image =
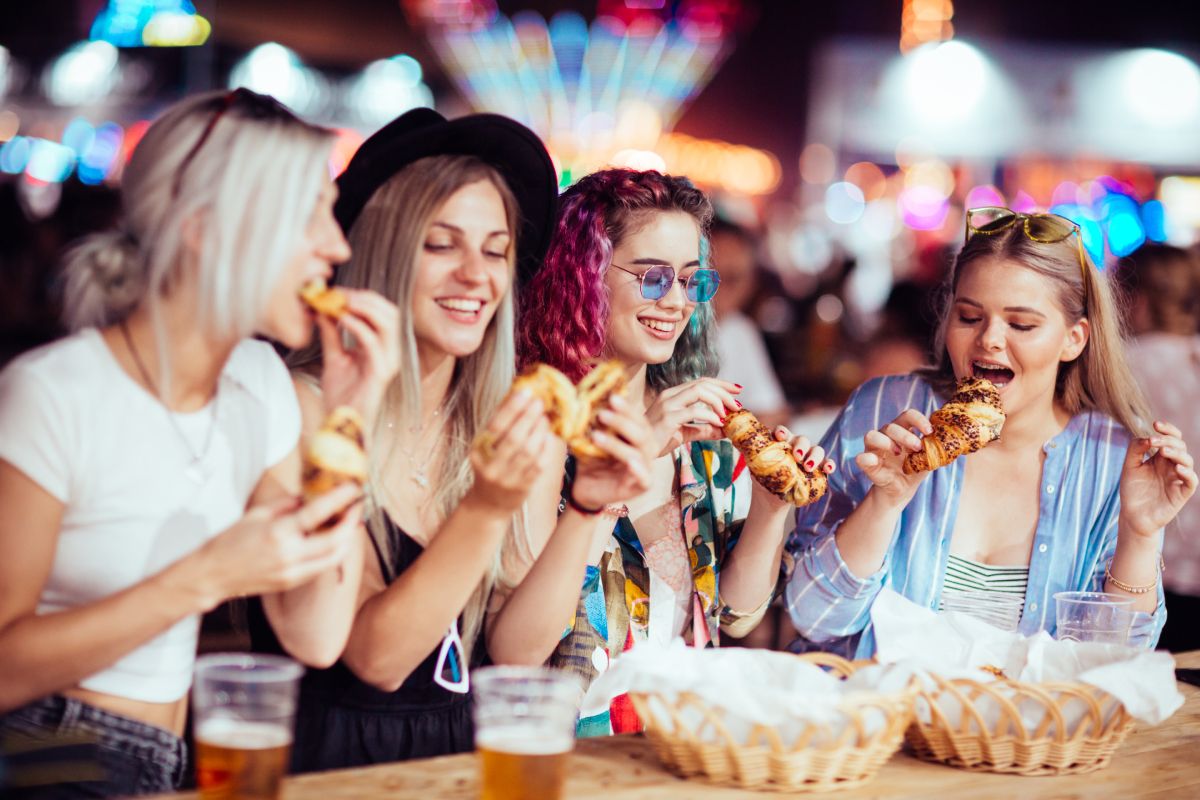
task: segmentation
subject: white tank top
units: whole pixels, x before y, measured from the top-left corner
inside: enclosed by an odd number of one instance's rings
[[[299,407],[286,368],[268,344],[247,339],[236,347],[221,374],[213,435],[202,464],[204,476],[199,482],[184,474],[195,452],[201,452],[214,419],[213,403],[197,412],[173,415],[179,430],[171,424],[165,408],[120,368],[97,330],[88,329],[19,357],[0,374],[0,455],[65,505],[54,561],[36,609],[42,615],[86,605],[134,585],[191,552],[239,519],[264,470],[287,457],[297,444],[300,428]],[[148,702],[171,702],[185,695],[190,686],[200,618],[193,615],[80,683],[86,689]]]

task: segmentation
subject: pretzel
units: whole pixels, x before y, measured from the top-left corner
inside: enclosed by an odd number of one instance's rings
[[[725,434],[744,456],[752,476],[767,490],[798,507],[813,503],[824,495],[828,487],[828,479],[823,471],[806,472],[801,469],[788,442],[777,441],[770,431],[749,411],[743,408],[727,414],[724,426]]]
[[[348,297],[344,292],[336,288],[327,287],[325,280],[321,278],[314,278],[306,283],[301,289],[299,294],[302,300],[316,312],[335,320],[345,313],[348,306]]]
[[[570,450],[578,459],[603,459],[609,457],[608,453],[596,446],[589,437],[591,431],[605,428],[597,420],[598,413],[606,407],[611,396],[624,393],[626,380],[624,369],[619,361],[611,360],[597,365],[575,385],[564,373],[544,362],[533,366],[515,380],[509,394],[524,389],[541,401],[553,432],[567,443]]]
[[[365,446],[364,422],[358,412],[348,406],[340,406],[330,413],[310,439],[303,453],[302,482],[302,495],[306,502],[322,495],[347,482],[354,482],[362,485],[367,482],[369,469]],[[321,529],[331,527],[332,522]]]
[[[955,393],[947,403],[929,416],[933,431],[921,439],[922,451],[907,455],[903,468],[906,474],[935,470],[950,463],[960,455],[976,452],[998,438],[1006,417],[1000,402],[999,392],[989,380],[982,378],[966,378],[959,382]]]

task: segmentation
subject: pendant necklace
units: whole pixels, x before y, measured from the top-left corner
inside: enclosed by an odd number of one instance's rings
[[[193,448],[190,440],[178,424],[173,413],[160,396],[157,388],[140,356],[124,321],[119,326],[128,349],[143,380],[163,408],[173,429],[183,443],[190,457],[190,461],[184,471],[185,477],[197,484],[203,484],[209,477],[204,461],[210,448],[215,430],[219,398],[219,381],[212,400],[212,413],[207,435],[202,448],[198,451]]]
[[[397,444],[396,446],[404,455],[409,464],[408,478],[422,490],[428,489],[430,482],[428,471],[432,454],[432,447],[427,454],[423,463],[419,463],[414,454],[422,451],[421,445],[425,439],[425,434],[421,434],[411,449]],[[437,421],[437,424],[428,429],[435,433],[434,441],[436,445],[436,437],[443,427],[440,419],[441,407],[433,412],[432,419]],[[418,435],[423,427],[420,423],[406,429],[409,438]],[[392,428],[394,423],[389,422],[387,427]]]

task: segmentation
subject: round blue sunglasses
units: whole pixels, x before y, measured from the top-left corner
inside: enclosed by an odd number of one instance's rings
[[[676,279],[676,271],[670,265],[655,265],[640,273],[612,263],[611,266],[639,278],[641,295],[645,300],[658,301],[667,295]],[[720,280],[718,270],[709,268],[696,269],[684,282],[685,294],[690,303],[704,303],[712,299],[718,291]]]

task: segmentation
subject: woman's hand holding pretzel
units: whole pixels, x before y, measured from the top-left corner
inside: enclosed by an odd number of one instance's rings
[[[635,498],[649,489],[651,480],[650,469],[654,458],[653,429],[644,414],[635,412],[632,404],[621,395],[611,395],[607,408],[599,412],[598,420],[604,428],[591,430],[589,438],[610,457],[601,459],[578,459],[571,495],[577,503],[589,508],[597,508]]]
[[[547,464],[545,457],[554,437],[540,401],[523,389],[510,395],[501,405],[485,429],[477,438],[471,450],[470,461],[476,479],[468,495],[472,502],[502,514],[516,513]]]
[[[855,457],[855,462],[871,481],[875,490],[892,505],[905,506],[911,500],[920,484],[930,472],[904,473],[904,462],[909,453],[922,451],[921,439],[913,430],[918,430],[924,435],[931,435],[934,429],[928,418],[916,409],[907,409],[892,422],[880,429],[867,432],[864,441],[864,451]]]
[[[722,425],[727,413],[741,406],[734,396],[741,392],[741,386],[714,378],[700,378],[665,390],[657,396],[645,413],[652,429],[652,437],[656,456],[664,455],[691,441],[722,439],[725,435]]]

